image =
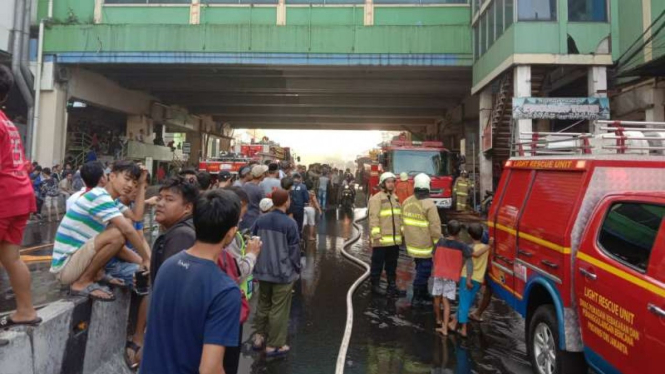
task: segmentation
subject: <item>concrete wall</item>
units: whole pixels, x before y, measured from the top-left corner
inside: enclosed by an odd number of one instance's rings
[[[52,303],[38,311],[38,315],[43,319],[42,325],[32,328],[21,327],[0,333],[0,338],[9,340],[9,345],[0,348],[0,371],[4,374],[131,374],[124,361],[124,351],[130,302],[130,293],[126,290],[115,290],[116,302],[93,302],[85,298],[75,298]]]

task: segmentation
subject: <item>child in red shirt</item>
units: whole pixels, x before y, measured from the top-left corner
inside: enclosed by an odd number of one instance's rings
[[[16,298],[17,310],[10,315],[0,318],[0,328],[4,329],[17,325],[37,325],[42,321],[37,315],[31,300],[31,280],[29,271],[25,263],[21,260],[19,252],[24,232],[30,213],[36,210],[34,191],[26,168],[30,164],[26,162],[19,131],[0,109],[0,262],[7,272]],[[9,69],[0,64],[0,105],[4,103],[13,84],[13,77]]]
[[[451,220],[447,225],[448,236],[440,240],[437,244],[435,249],[433,274],[434,278],[432,294],[434,297],[434,308],[437,326],[436,331],[444,335],[448,334],[448,326],[450,315],[450,300],[455,300],[457,284],[460,280],[460,272],[465,262],[467,274],[467,285],[463,285],[462,287],[470,285],[473,271],[472,263],[470,259],[472,254],[472,248],[457,239],[462,225],[456,220]],[[441,316],[441,305],[443,302],[443,316]]]

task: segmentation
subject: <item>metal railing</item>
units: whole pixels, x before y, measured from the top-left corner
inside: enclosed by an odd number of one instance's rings
[[[521,132],[519,142],[515,143],[512,149],[513,155],[521,156],[556,155],[622,154],[665,155],[665,122],[622,121],[598,120],[594,122],[596,133],[532,132]]]

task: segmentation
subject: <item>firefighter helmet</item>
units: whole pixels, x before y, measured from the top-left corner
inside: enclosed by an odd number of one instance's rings
[[[396,179],[396,177],[393,173],[389,172],[383,172],[385,173],[381,174],[379,184],[383,185],[386,180],[392,178],[392,179]]]
[[[402,172],[401,174],[400,172],[400,180],[405,182],[408,181],[409,178],[407,173],[406,172]]]
[[[414,179],[414,188],[417,189],[422,189],[429,190],[430,188],[430,184],[431,180],[429,176],[427,174],[421,173],[417,175],[416,175]]]

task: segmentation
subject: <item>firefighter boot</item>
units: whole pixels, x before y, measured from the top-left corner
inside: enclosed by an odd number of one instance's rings
[[[372,294],[379,296],[386,296],[386,291],[383,290],[380,285],[380,281],[378,279],[376,280],[372,279],[374,280],[371,280],[371,290]]]
[[[420,293],[421,303],[425,306],[432,306],[433,302],[433,298],[432,297],[429,293],[427,285],[423,286],[425,287],[420,288]]]
[[[423,306],[422,300],[421,293],[420,289],[414,287],[413,290],[413,295],[411,303],[412,308],[419,308]]]
[[[404,290],[400,290],[397,286],[396,282],[393,278],[393,280],[388,280],[388,284],[386,292],[389,297],[397,297],[397,298],[406,296],[406,291]]]

